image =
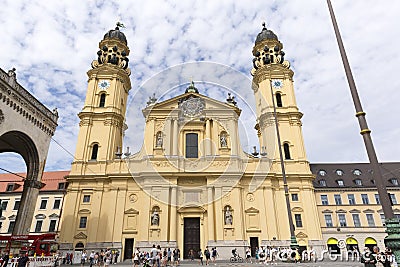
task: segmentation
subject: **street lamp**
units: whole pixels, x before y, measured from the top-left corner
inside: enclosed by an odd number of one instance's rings
[[[287,180],[285,169],[285,166],[281,143],[279,127],[278,122],[275,102],[273,90],[271,85],[272,81],[270,81],[269,84],[271,90],[272,102],[274,114],[275,125],[278,145],[278,148],[280,159],[281,168],[282,172],[284,189],[286,204],[288,219],[289,219],[290,239],[291,243],[290,246],[292,249],[296,249],[299,247],[296,239],[295,232],[295,228],[293,223],[293,219],[291,210]]]
[[[375,176],[375,181],[385,218],[388,236],[385,239],[385,245],[392,249],[398,263],[400,260],[400,222],[394,215],[391,204],[391,201],[386,188],[373,144],[370,133],[372,131],[368,128],[365,116],[366,114],[363,110],[361,104],[351,70],[344,47],[330,0],[327,0],[327,2],[335,33],[347,78],[356,112],[356,116],[360,126],[360,134],[362,135],[368,156],[371,165]]]

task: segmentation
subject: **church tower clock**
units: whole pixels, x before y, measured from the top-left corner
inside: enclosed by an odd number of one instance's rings
[[[127,98],[131,85],[129,77],[131,72],[128,66],[128,61],[129,49],[127,45],[127,39],[117,26],[116,28],[105,33],[103,40],[99,44],[98,59],[92,62],[92,69],[87,72],[88,78],[88,86],[85,103],[83,109],[78,115],[80,119],[80,128],[75,156],[72,171],[81,163],[94,162],[103,162],[111,160],[122,150],[122,141],[125,124],[124,125]]]

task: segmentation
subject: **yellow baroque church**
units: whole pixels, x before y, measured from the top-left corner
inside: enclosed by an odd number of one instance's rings
[[[197,250],[207,247],[216,247],[221,258],[229,258],[233,248],[237,248],[242,256],[246,247],[256,248],[262,246],[289,247],[291,237],[286,199],[287,194],[298,245],[304,249],[313,246],[316,251],[324,247],[313,184],[314,176],[311,172],[305,151],[301,126],[302,115],[297,106],[294,92],[293,75],[289,62],[284,59],[283,46],[274,33],[264,27],[257,36],[253,50],[253,86],[247,90],[254,93],[257,119],[254,123],[259,139],[259,147],[265,149],[259,156],[243,152],[239,138],[238,120],[242,112],[232,97],[222,101],[201,94],[192,81],[184,93],[161,102],[151,99],[143,110],[145,129],[142,150],[125,158],[121,158],[128,95],[131,88],[127,41],[125,35],[118,28],[108,31],[99,44],[98,58],[92,62],[92,68],[87,72],[88,82],[86,99],[79,114],[80,126],[75,157],[71,171],[67,178],[69,184],[62,216],[63,225],[59,239],[62,250],[99,249],[111,248],[120,250],[123,259],[130,259],[135,248],[148,249],[154,244],[159,244],[164,248],[180,248],[182,258],[186,258],[190,249]],[[274,106],[276,111],[289,191],[286,195],[275,129]]]

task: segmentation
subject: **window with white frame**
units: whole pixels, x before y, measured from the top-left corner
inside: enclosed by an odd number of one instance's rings
[[[61,201],[61,199],[56,199],[54,200],[53,209],[60,209]]]
[[[363,204],[368,205],[369,203],[369,199],[367,194],[361,194],[361,196]]]
[[[349,205],[355,205],[356,203],[354,194],[348,194],[348,199]]]
[[[347,227],[347,224],[345,214],[338,214],[339,222],[340,227]]]
[[[326,214],[324,215],[326,227],[333,227],[332,215],[330,214]]]
[[[354,225],[354,227],[361,227],[360,217],[359,214],[352,214],[353,221]]]
[[[41,209],[46,209],[47,205],[47,199],[41,199],[40,208]]]
[[[373,227],[375,226],[374,217],[373,219],[373,214],[366,214],[368,225],[368,226]]]
[[[35,232],[41,232],[43,223],[43,220],[37,220],[36,223],[35,228]]]

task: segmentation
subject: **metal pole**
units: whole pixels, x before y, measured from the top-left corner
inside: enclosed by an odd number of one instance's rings
[[[273,109],[274,113],[275,126],[276,130],[278,146],[278,148],[280,159],[281,168],[282,172],[284,189],[286,204],[288,218],[289,222],[290,236],[291,243],[290,246],[293,250],[294,249],[298,248],[297,239],[296,241],[295,232],[295,227],[294,227],[292,215],[290,203],[288,186],[286,174],[285,170],[285,166],[282,149],[277,115],[275,102],[273,90],[271,84],[271,80],[269,80],[269,84],[271,92]]]
[[[361,103],[358,94],[347,57],[341,37],[330,0],[327,0],[327,2],[335,33],[341,55],[345,70],[352,97],[356,111],[356,115],[361,129],[360,134],[362,135],[367,152],[370,163],[374,173],[373,174],[375,178],[375,182],[381,203],[385,218],[387,238],[385,236],[385,245],[390,248],[395,256],[397,262],[400,262],[400,220],[394,217],[394,215],[389,195],[386,188],[376,154],[371,137],[371,131],[368,127],[365,117],[366,113],[362,109]]]
[[[327,0],[328,6],[340,52],[344,66],[345,71],[350,89],[356,112],[356,116],[358,120],[360,127],[360,134],[362,135],[368,156],[370,163],[374,173],[375,180],[376,186],[378,191],[384,214],[386,219],[390,219],[394,217],[394,214],[391,206],[391,202],[383,179],[376,154],[370,134],[371,130],[368,128],[365,116],[367,114],[363,111],[359,97],[353,77],[347,57],[341,37],[337,24],[330,0]]]

